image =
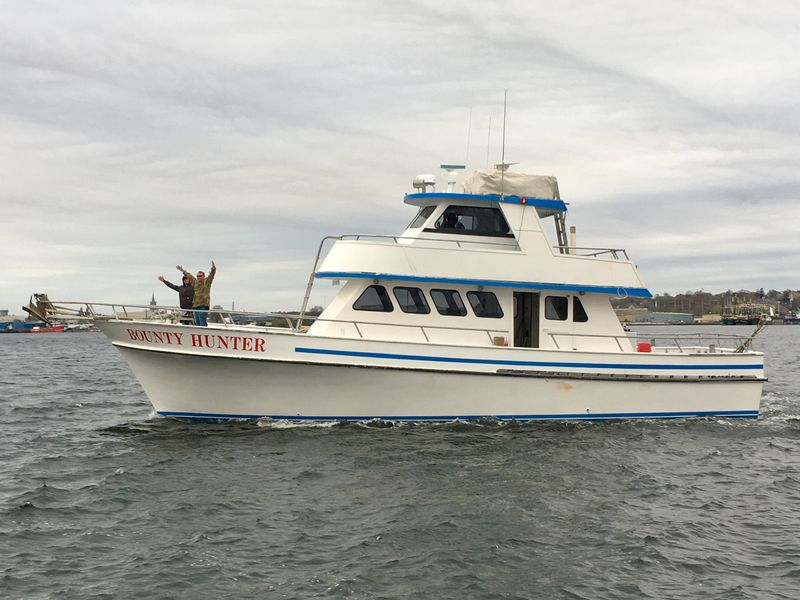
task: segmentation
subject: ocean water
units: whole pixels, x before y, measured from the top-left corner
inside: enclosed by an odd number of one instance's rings
[[[589,423],[327,424],[303,427],[279,423],[188,424],[156,416],[123,360],[101,334],[0,335],[0,590],[1,598],[538,598],[597,599],[642,598],[796,599],[800,590],[800,327],[772,326],[759,333],[755,347],[765,352],[768,378],[759,420],[702,419]],[[724,332],[748,333],[751,328],[723,328]]]

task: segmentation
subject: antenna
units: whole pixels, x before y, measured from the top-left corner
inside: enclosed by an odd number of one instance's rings
[[[487,143],[486,162],[486,168],[488,172],[489,166],[490,147],[491,133],[491,129],[492,119],[490,114],[489,118],[488,127]]]
[[[464,164],[469,165],[470,142],[471,134],[471,126],[472,120],[473,106],[471,105],[470,107],[468,121],[468,128],[467,133],[466,148]]]
[[[504,104],[503,117],[502,140],[501,163],[505,164],[505,142],[506,124],[507,102],[507,90],[504,90]]]
[[[505,160],[505,143],[506,121],[507,97],[507,88],[504,92],[504,101],[503,120],[502,139],[501,162],[503,166],[501,170],[501,198],[504,197],[504,175],[507,167]]]

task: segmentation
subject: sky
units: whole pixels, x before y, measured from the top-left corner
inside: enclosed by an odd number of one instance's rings
[[[466,162],[469,170],[500,161],[504,95],[508,91],[505,156],[519,171],[556,176],[580,246],[625,248],[653,293],[800,288],[800,5],[793,2],[677,1],[329,1],[321,2],[226,1],[6,0],[0,4],[0,307],[17,314],[33,292],[45,291],[53,300],[109,302],[177,304],[177,295],[157,280],[159,274],[178,282],[177,264],[194,271],[217,264],[212,303],[255,311],[298,309],[322,236],[352,233],[399,234],[416,212],[401,201],[416,173],[440,173],[439,163]],[[311,304],[327,304],[338,290],[325,280],[316,282]]]

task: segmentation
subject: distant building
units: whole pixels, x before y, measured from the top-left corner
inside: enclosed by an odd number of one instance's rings
[[[658,312],[648,312],[635,315],[635,322],[664,323],[694,323],[694,315],[690,313]]]
[[[636,320],[637,315],[648,313],[646,308],[638,308],[632,307],[630,308],[618,308],[614,310],[619,320],[624,323],[627,322],[632,322]]]
[[[719,324],[721,321],[721,314],[705,314],[695,319],[695,322],[705,324]]]

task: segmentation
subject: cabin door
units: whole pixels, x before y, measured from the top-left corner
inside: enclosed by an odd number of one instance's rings
[[[539,293],[519,292],[514,292],[513,298],[514,306],[514,346],[520,347],[539,348]]]

